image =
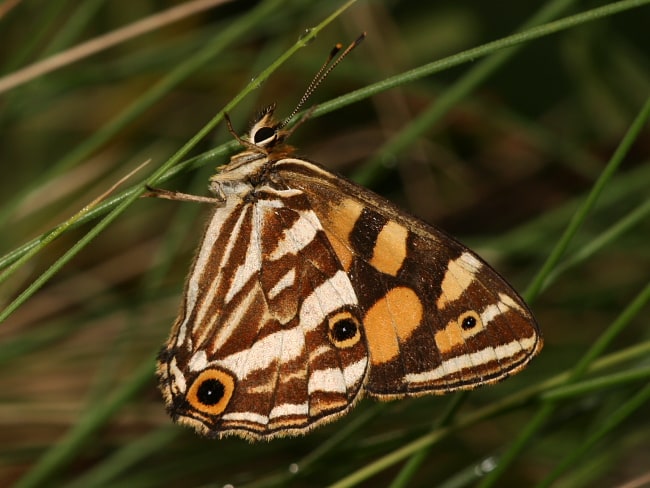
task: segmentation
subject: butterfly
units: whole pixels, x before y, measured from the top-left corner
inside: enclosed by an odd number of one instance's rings
[[[542,336],[529,308],[507,282],[475,253],[441,231],[397,208],[389,201],[314,162],[296,156],[285,141],[290,132],[274,117],[275,105],[260,113],[246,137],[238,140],[246,147],[209,180],[214,198],[175,196],[172,191],[157,197],[211,201],[215,206],[187,280],[181,308],[168,340],[159,355],[157,371],[164,400],[173,419],[211,437],[234,435],[253,440],[303,434],[348,412],[364,395],[383,400],[472,389],[483,384],[495,383],[521,370],[542,349]]]

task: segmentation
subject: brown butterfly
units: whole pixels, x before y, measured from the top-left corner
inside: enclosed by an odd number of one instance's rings
[[[285,141],[289,132],[274,117],[274,105],[263,111],[241,142],[247,149],[236,155],[209,180],[214,198],[196,197],[155,190],[152,195],[175,199],[213,201],[215,207],[187,281],[181,310],[158,360],[159,383],[172,418],[214,438],[232,434],[254,440],[301,434],[347,413],[364,394],[384,400],[434,393],[441,394],[496,382],[521,370],[542,347],[540,331],[526,304],[501,276],[473,252],[439,230],[406,213],[378,195],[307,160],[293,156]],[[315,78],[299,106],[334,66],[362,40],[361,36],[326,70],[337,49]]]

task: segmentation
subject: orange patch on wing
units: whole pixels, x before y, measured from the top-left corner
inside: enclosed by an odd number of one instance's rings
[[[329,242],[338,258],[343,268],[346,272],[349,271],[354,257],[350,249],[336,236],[330,232],[325,228],[325,232]]]
[[[408,230],[401,225],[393,221],[388,221],[378,234],[373,251],[373,255],[369,263],[376,269],[381,272],[392,276],[396,276],[404,261],[407,255],[407,244]]]
[[[443,330],[436,332],[434,338],[439,351],[443,353],[449,353],[454,347],[463,343],[464,341],[462,331],[456,320],[452,320],[447,324]]]
[[[330,209],[326,216],[328,224],[329,230],[343,242],[348,243],[350,234],[353,229],[356,222],[360,216],[364,208],[363,204],[352,199],[345,199],[334,208]]]
[[[458,299],[474,280],[476,274],[482,266],[482,263],[470,253],[466,252],[454,260],[449,261],[441,286],[441,294],[436,303],[439,309],[443,309],[450,303]]]
[[[443,353],[449,353],[455,347],[463,343],[468,338],[476,334],[485,328],[480,315],[476,312],[471,310],[461,314],[458,318],[447,323],[445,328],[435,333],[434,339],[439,350]],[[462,324],[466,318],[473,318],[476,324],[471,328],[467,330],[463,329]]]
[[[349,243],[349,236],[353,229],[356,222],[363,211],[364,205],[352,199],[346,199],[337,205],[325,209],[325,215],[322,222],[323,228],[329,240],[331,245],[345,270],[349,271],[353,258],[352,247]]]
[[[380,364],[390,361],[399,354],[399,342],[407,340],[417,328],[423,319],[423,307],[415,292],[411,288],[397,287],[389,291],[370,308],[366,314],[363,323],[371,358],[373,364]]]

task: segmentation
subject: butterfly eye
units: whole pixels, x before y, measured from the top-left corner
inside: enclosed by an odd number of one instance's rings
[[[329,321],[329,339],[337,348],[349,348],[356,344],[361,337],[358,320],[348,312],[341,312],[331,317]]]
[[[266,126],[260,128],[254,133],[253,142],[258,145],[268,140],[272,139],[276,136],[277,132],[275,128]]]
[[[231,375],[221,370],[213,369],[202,371],[194,381],[187,394],[187,400],[193,408],[203,413],[211,415],[219,415],[224,411],[232,396],[234,389],[234,381]]]
[[[463,331],[472,331],[476,329],[480,330],[483,326],[482,320],[478,314],[474,311],[468,311],[459,316],[458,323]]]

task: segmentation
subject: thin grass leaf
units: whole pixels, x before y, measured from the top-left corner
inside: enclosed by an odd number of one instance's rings
[[[584,203],[573,217],[566,230],[535,278],[524,294],[528,300],[532,300],[541,292],[548,277],[557,265],[580,227],[619,167],[650,117],[650,98],[648,98],[606,167],[597,180]]]
[[[91,438],[92,434],[137,393],[141,390],[142,386],[148,382],[154,373],[154,358],[148,358],[135,370],[131,379],[102,404],[98,405],[96,409],[88,412],[65,437],[49,450],[45,454],[33,468],[15,484],[16,488],[26,488],[40,486],[44,483],[76,455],[81,447]]]
[[[133,104],[126,108],[94,134],[82,142],[62,159],[52,164],[46,173],[37,178],[22,192],[12,201],[5,204],[5,208],[0,211],[0,224],[5,223],[15,208],[25,196],[35,191],[47,180],[86,159],[102,146],[106,144],[170,91],[181,82],[198,69],[213,60],[215,56],[222,52],[233,42],[255,27],[258,23],[281,5],[284,0],[266,0],[262,2],[247,15],[243,16],[237,21],[228,25],[199,51],[186,60],[165,76],[139,97]],[[242,98],[253,89],[254,85],[250,84],[239,97]],[[162,167],[169,168],[179,160],[178,155],[183,153],[179,152],[171,163]],[[236,105],[239,99],[235,98],[227,108],[229,109]],[[188,145],[185,149],[189,150],[194,145]],[[155,177],[165,172],[160,170]],[[194,139],[196,143],[203,136]],[[264,72],[260,77],[264,79]],[[210,129],[204,129],[205,133]]]
[[[626,419],[635,412],[650,401],[650,382],[606,419],[599,428],[585,439],[582,445],[578,446],[575,450],[567,455],[559,465],[540,483],[537,486],[541,488],[550,486],[556,480],[566,471],[579,459],[589,452],[594,445]]]
[[[519,405],[525,404],[535,399],[546,391],[565,384],[572,375],[572,369],[554,376],[540,383],[520,391],[466,415],[458,417],[453,425],[440,428],[404,445],[391,453],[378,458],[371,463],[332,484],[329,488],[345,488],[354,486],[366,480],[427,447],[439,442],[447,436],[456,431],[461,430],[507,411]],[[589,372],[597,372],[631,360],[635,358],[644,358],[650,351],[650,340],[636,348],[627,349],[602,358],[594,362],[589,369]],[[542,406],[549,405],[545,402]]]
[[[630,322],[633,318],[637,316],[650,300],[650,282],[625,309],[600,337],[598,341],[584,354],[580,361],[571,371],[565,382],[569,384],[576,381],[584,375],[595,361]],[[557,403],[553,401],[545,401],[541,406],[534,417],[501,458],[499,463],[493,471],[488,474],[481,483],[482,487],[492,486],[496,482],[503,471],[525,447],[542,427],[557,408]]]

